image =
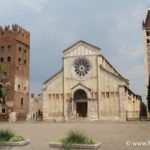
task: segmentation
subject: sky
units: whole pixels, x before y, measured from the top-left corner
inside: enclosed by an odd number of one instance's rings
[[[30,87],[31,93],[37,94],[42,92],[42,83],[59,70],[62,66],[62,62],[63,50],[79,40],[83,40],[101,48],[101,51],[104,56],[116,69],[121,74],[125,77],[130,80],[130,87],[132,91],[144,97],[145,93],[144,76],[144,40],[142,28],[142,21],[146,18],[147,11],[150,6],[150,1],[146,0],[112,0],[114,1],[106,0],[0,0],[0,25],[4,26],[5,25],[18,24],[27,30],[31,32],[30,67]]]

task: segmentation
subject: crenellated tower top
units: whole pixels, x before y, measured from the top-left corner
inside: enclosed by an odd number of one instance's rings
[[[25,44],[29,45],[30,41],[30,32],[26,30],[17,24],[12,24],[10,27],[10,25],[0,26],[0,39],[3,38],[8,38],[13,39],[24,42]]]
[[[23,28],[16,24],[12,24],[12,26],[8,25],[9,26],[5,25],[4,27],[0,26],[0,36],[9,34],[13,33],[14,34],[21,34],[23,36],[29,37],[30,36],[30,32],[29,32]]]

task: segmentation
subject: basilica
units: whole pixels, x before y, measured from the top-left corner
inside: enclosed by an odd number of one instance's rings
[[[93,120],[116,120],[125,121],[129,118],[139,118],[140,107],[141,97],[133,92],[129,89],[129,80],[124,77],[109,63],[107,59],[103,56],[100,48],[89,43],[84,41],[79,41],[64,50],[63,51],[62,68],[55,74],[43,83],[43,118],[45,121],[54,120],[66,120],[74,118],[83,117]]]

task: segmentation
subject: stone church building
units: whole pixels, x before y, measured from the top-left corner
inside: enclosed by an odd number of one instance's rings
[[[124,121],[128,118],[139,118],[140,106],[141,98],[137,95],[132,92],[129,88],[129,81],[120,74],[107,60],[102,54],[100,48],[93,45],[84,41],[78,41],[78,42],[69,47],[63,51],[62,69],[53,76],[43,83],[43,120],[59,120],[63,119],[67,120],[70,118],[82,117],[86,117],[90,119],[109,120],[120,120]]]

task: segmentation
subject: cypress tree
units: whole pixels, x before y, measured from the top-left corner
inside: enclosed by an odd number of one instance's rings
[[[150,114],[150,75],[149,78],[149,83],[147,89],[148,93],[147,91],[147,101],[148,111]]]
[[[0,102],[4,101],[5,97],[5,95],[4,88],[0,86]],[[3,77],[5,72],[5,66],[1,64],[0,65],[0,76]]]

